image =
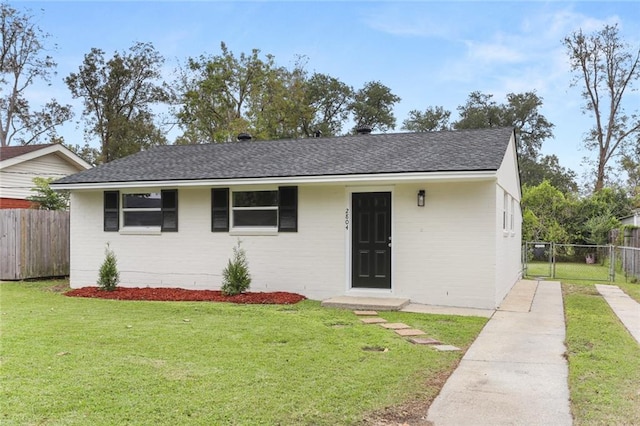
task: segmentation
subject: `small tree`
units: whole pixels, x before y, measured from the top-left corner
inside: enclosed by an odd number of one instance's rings
[[[241,246],[241,242],[239,239],[237,244],[233,249],[233,258],[229,260],[227,267],[223,271],[223,282],[221,290],[224,295],[230,296],[239,294],[249,289],[251,281],[245,250]]]
[[[98,284],[101,289],[107,291],[111,291],[115,290],[119,282],[119,273],[117,269],[117,259],[114,252],[110,248],[108,242],[105,251],[105,259],[99,270],[99,275]]]
[[[36,194],[28,197],[28,200],[34,202],[38,203],[37,208],[44,210],[67,210],[69,203],[69,196],[68,191],[64,191],[58,192],[51,189],[50,184],[54,179],[50,178],[35,177],[33,180],[35,187],[30,190],[37,193]]]

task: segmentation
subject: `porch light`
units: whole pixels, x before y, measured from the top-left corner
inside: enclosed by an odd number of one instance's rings
[[[425,190],[422,189],[418,191],[417,196],[417,206],[420,207],[424,207],[425,205]]]

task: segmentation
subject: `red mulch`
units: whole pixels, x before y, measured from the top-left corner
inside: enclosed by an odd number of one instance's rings
[[[210,290],[189,290],[177,288],[132,288],[118,287],[112,291],[107,291],[103,290],[98,287],[84,287],[66,292],[65,296],[126,300],[165,301],[202,301],[227,302],[241,304],[294,304],[306,298],[299,294],[284,292],[248,292],[233,296],[224,296],[220,291]]]

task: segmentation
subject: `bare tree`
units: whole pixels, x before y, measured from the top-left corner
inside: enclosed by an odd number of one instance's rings
[[[39,80],[49,82],[57,65],[51,56],[45,54],[46,49],[44,43],[49,36],[33,23],[31,15],[18,11],[6,3],[0,3],[0,30],[2,34],[2,43],[0,49],[0,123],[0,146],[9,146],[13,140],[23,144],[37,143],[46,134],[52,141],[56,135],[55,128],[72,117],[71,107],[67,105],[60,105],[53,98],[39,110],[32,110],[27,99],[27,89]]]
[[[571,68],[575,75],[572,85],[582,85],[582,95],[585,100],[584,110],[591,114],[596,122],[585,138],[585,148],[596,151],[598,155],[594,188],[596,192],[604,187],[611,161],[614,157],[623,155],[640,132],[640,119],[636,111],[628,115],[625,110],[625,94],[632,90],[640,75],[640,48],[636,49],[632,48],[620,38],[617,25],[605,25],[603,29],[587,35],[580,30],[565,38],[564,43],[570,60]]]

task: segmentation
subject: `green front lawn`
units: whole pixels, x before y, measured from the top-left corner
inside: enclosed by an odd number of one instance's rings
[[[385,408],[420,400],[426,409],[464,352],[438,352],[429,347],[414,345],[382,327],[362,324],[354,314],[348,311],[321,308],[317,302],[305,301],[292,306],[242,305],[202,302],[137,302],[71,298],[51,290],[52,282],[0,284],[0,314],[2,342],[0,349],[1,425],[45,424],[49,425],[178,424],[354,424]],[[383,317],[421,328],[437,339],[467,349],[488,320],[479,318],[400,313],[380,313]],[[387,349],[383,351],[362,350],[366,347]]]

